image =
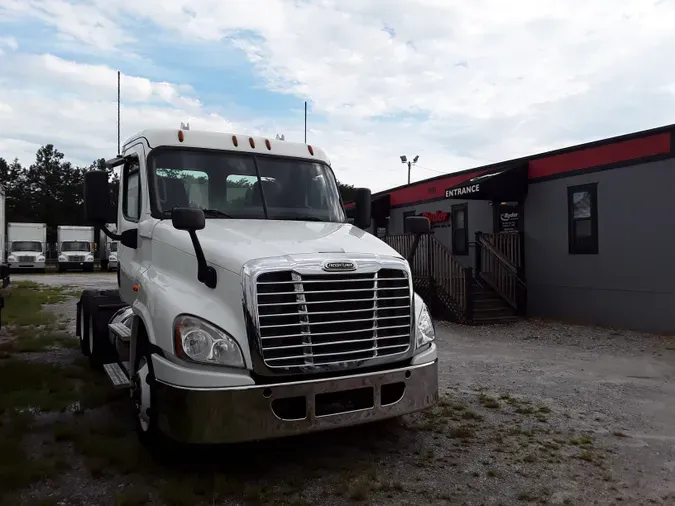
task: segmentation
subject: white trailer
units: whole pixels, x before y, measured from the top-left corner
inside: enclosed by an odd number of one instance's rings
[[[99,255],[101,266],[101,270],[116,270],[118,266],[117,255],[118,242],[105,235],[105,234],[101,229],[99,236]],[[117,233],[117,227],[115,223],[107,223],[106,228],[113,233]]]
[[[45,273],[46,267],[46,245],[47,227],[46,223],[36,223],[10,222],[7,226],[8,258],[9,267],[13,271],[39,270]]]
[[[94,268],[94,226],[79,226],[59,225],[57,229],[58,272],[64,272],[68,270],[82,270],[88,272],[92,272]]]
[[[371,198],[369,189],[357,189],[355,226],[348,222],[327,156],[316,146],[231,134],[164,129],[143,131],[126,142],[120,155],[108,162],[108,167],[120,167],[120,195],[117,212],[119,249],[118,290],[85,290],[77,304],[77,332],[82,350],[94,366],[103,368],[115,387],[130,390],[137,434],[142,443],[157,444],[165,437],[187,443],[228,443],[272,438],[367,423],[425,409],[438,401],[438,364],[433,321],[422,298],[414,292],[409,261],[419,241],[415,241],[407,258],[365,230],[371,223]],[[91,171],[85,174],[84,203],[87,221],[101,227],[112,220],[107,171]],[[405,223],[413,234],[429,233],[429,219],[409,216]]]
[[[6,247],[5,240],[6,218],[6,197],[4,187],[0,184],[0,285],[4,288],[8,286],[10,282],[10,271],[9,266],[6,261]],[[3,308],[4,299],[0,295],[0,308]]]

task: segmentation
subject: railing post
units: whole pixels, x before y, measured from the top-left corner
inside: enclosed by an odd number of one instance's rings
[[[433,237],[430,232],[426,237],[427,243],[427,256],[429,292],[429,302],[434,313],[438,313],[437,309],[439,305],[437,295],[436,282],[432,268],[433,264]]]
[[[482,266],[481,263],[481,248],[480,241],[482,237],[482,232],[478,231],[475,234],[475,242],[476,244],[474,250],[474,263],[475,271],[477,276],[480,274]]]
[[[465,316],[468,322],[473,322],[474,304],[473,281],[473,269],[470,267],[465,267],[464,272],[466,295],[466,299]]]

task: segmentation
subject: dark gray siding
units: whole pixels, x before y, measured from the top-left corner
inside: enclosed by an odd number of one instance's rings
[[[675,160],[662,161],[531,184],[525,206],[525,253],[529,315],[656,332],[675,332],[675,237],[673,230],[675,215]],[[569,255],[568,250],[568,218],[567,187],[588,183],[597,183],[599,255]]]
[[[468,217],[469,241],[473,242],[475,238],[475,232],[479,231],[489,233],[493,232],[493,208],[487,201],[473,201],[448,199],[439,201],[424,203],[414,206],[391,209],[388,234],[401,234],[404,230],[403,219],[404,213],[412,211],[416,213],[443,211],[449,213],[452,205],[468,203]],[[452,242],[450,220],[445,227],[433,227],[435,237],[443,244],[451,250]],[[455,259],[464,265],[473,267],[474,261],[474,247],[469,247],[469,255],[456,255]]]

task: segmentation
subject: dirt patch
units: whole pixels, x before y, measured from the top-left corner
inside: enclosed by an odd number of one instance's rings
[[[514,504],[673,504],[675,492],[671,477],[674,463],[671,403],[673,365],[666,345],[654,337],[641,342],[637,336],[534,322],[502,327],[472,328],[439,324],[441,402],[432,409],[388,422],[262,443],[196,449],[170,445],[154,455],[137,444],[126,394],[110,390],[102,373],[92,372],[72,342],[77,343],[73,333],[75,300],[70,283],[50,281],[48,287],[24,285],[39,300],[40,324],[25,315],[2,335],[14,344],[0,364],[0,383],[11,386],[0,393],[0,504],[204,505],[415,504],[509,505]],[[21,334],[27,326],[38,328],[41,341],[37,345]],[[14,301],[30,299],[25,293]]]

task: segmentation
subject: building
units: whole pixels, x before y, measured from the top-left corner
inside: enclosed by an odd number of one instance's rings
[[[467,270],[467,280],[461,290],[443,283],[463,311],[473,310],[477,303],[463,293],[473,286],[494,291],[522,315],[662,333],[675,333],[675,238],[671,226],[675,217],[675,124],[446,175],[373,194],[371,233],[386,237],[391,244],[401,244],[405,216],[424,215],[430,218],[433,236],[425,253],[434,264],[419,268],[418,276],[459,279],[456,264]],[[441,249],[452,260],[438,260]],[[455,265],[452,275],[447,273],[449,263]]]

